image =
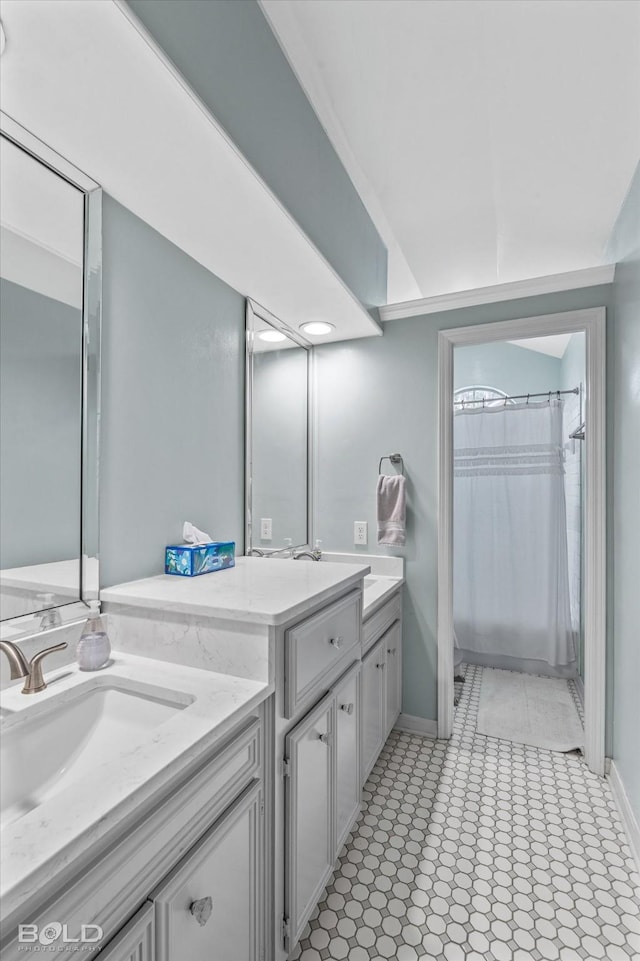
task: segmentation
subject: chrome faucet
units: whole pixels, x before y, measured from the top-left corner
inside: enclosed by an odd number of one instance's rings
[[[10,680],[25,678],[22,694],[33,694],[44,690],[47,686],[42,673],[42,661],[49,654],[66,649],[69,645],[65,641],[42,650],[36,654],[28,661],[21,649],[15,644],[9,641],[0,641],[0,648],[6,656],[10,665]]]
[[[318,548],[312,549],[306,549],[299,551],[293,555],[293,560],[298,560],[302,558],[307,557],[314,561],[320,561],[322,556],[322,551]]]
[[[265,552],[265,557],[270,558],[292,558],[297,548],[288,543],[285,547],[275,550]]]
[[[303,545],[301,550],[297,549],[294,552],[294,559],[298,559],[306,557],[314,561],[320,561],[322,557],[321,545],[323,541],[316,539],[314,548],[312,550],[309,544]]]

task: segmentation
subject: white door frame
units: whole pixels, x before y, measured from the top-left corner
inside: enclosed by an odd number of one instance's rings
[[[584,332],[586,336],[586,368],[585,417],[587,425],[585,444],[586,466],[585,475],[584,546],[585,724],[585,759],[591,771],[604,776],[605,751],[606,591],[606,495],[605,384],[606,362],[605,339],[606,311],[604,307],[441,330],[438,343],[439,383],[438,546],[437,690],[438,700],[438,737],[450,738],[453,728],[453,366],[454,347],[566,333]]]

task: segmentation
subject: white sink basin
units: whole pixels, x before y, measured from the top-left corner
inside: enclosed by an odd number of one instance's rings
[[[3,710],[0,744],[0,827],[4,828],[75,782],[90,777],[96,767],[130,749],[192,702],[190,696],[145,685],[128,686],[90,681],[72,690],[14,712]]]

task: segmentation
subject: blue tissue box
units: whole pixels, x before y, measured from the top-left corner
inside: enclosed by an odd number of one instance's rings
[[[205,544],[191,545],[186,544],[167,546],[165,552],[165,574],[188,576],[195,576],[233,567],[235,566],[235,542],[213,542]]]

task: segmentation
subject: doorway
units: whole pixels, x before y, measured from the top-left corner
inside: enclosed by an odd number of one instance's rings
[[[463,659],[489,668],[492,684],[516,702],[520,695],[540,700],[540,688],[566,684],[565,678],[575,678],[579,690],[584,676],[584,755],[590,770],[604,774],[605,630],[605,448],[604,444],[605,310],[601,308],[441,331],[439,337],[439,457],[438,696],[438,736],[450,737],[453,725],[455,662]],[[584,347],[584,376],[561,393],[558,378],[553,390],[533,391],[523,374],[520,382],[530,389],[517,390],[514,365],[502,363],[502,383],[488,384],[469,373],[455,377],[454,356],[494,354],[500,344],[520,342],[508,349],[524,356],[547,338],[560,336]],[[537,526],[531,510],[544,511],[546,520]],[[580,523],[576,529],[575,496],[580,497]],[[521,520],[509,526],[515,509]],[[534,678],[539,675],[555,679],[548,682]],[[570,497],[566,483],[574,483]]]

